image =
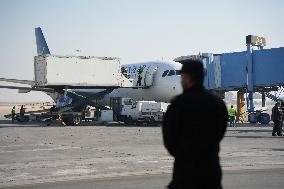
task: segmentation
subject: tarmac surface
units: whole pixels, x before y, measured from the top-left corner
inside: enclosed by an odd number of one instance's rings
[[[121,182],[121,188],[139,188],[135,183],[139,182],[143,183],[150,178],[149,184],[141,188],[162,188],[169,182],[173,160],[163,147],[161,131],[161,127],[127,127],[115,124],[107,126],[81,126],[73,127],[51,126],[44,126],[40,124],[12,124],[7,120],[1,120],[0,125],[0,188],[11,187],[22,188],[31,184],[44,188],[50,187],[57,183],[58,188],[67,188],[68,184],[72,183],[73,188],[80,188],[79,183],[83,184],[87,188],[95,183],[105,183],[106,187],[97,188],[115,188],[116,182]],[[257,180],[265,186],[266,180],[272,180],[276,187],[280,185],[283,189],[284,163],[284,137],[271,137],[272,126],[239,125],[234,128],[229,128],[221,145],[221,162],[224,172],[224,186],[246,186],[253,183]],[[235,181],[236,175],[243,179],[242,183]],[[250,171],[254,171],[252,175],[246,176]]]
[[[49,183],[31,184],[23,186],[19,186],[11,187],[11,189],[34,189],[38,188],[45,189],[77,189],[79,188],[86,189],[144,189],[148,188],[155,189],[163,189],[168,183],[171,178],[171,174],[164,174],[162,175],[149,175],[139,176],[123,177],[100,179],[87,179],[72,181],[55,182]],[[256,189],[282,189],[284,185],[284,178],[283,180],[284,169],[266,169],[262,170],[251,170],[229,171],[225,171],[223,181],[223,188],[237,189],[241,188]]]

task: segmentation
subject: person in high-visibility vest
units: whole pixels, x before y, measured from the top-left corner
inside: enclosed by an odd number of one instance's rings
[[[141,86],[142,77],[143,69],[141,67],[141,65],[137,71],[138,75],[138,78],[136,86]]]
[[[228,111],[229,118],[230,122],[230,126],[233,126],[234,128],[235,124],[235,119],[237,115],[237,113],[232,104]]]
[[[12,123],[14,123],[15,117],[15,107],[14,105],[11,111],[12,121]]]
[[[25,109],[23,104],[20,109],[20,119],[22,123],[24,121]]]

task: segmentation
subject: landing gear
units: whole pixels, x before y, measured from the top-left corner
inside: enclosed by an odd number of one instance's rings
[[[269,114],[265,113],[261,113],[258,117],[258,122],[262,124],[268,124],[270,122],[270,118]]]
[[[134,125],[135,123],[131,116],[125,117],[127,116],[123,116],[123,117],[122,121],[127,125]]]
[[[76,126],[80,125],[82,121],[82,117],[79,115],[75,115],[69,114],[71,115],[62,115],[62,121],[68,126]]]
[[[270,118],[269,114],[265,113],[262,113],[258,111],[252,113],[250,113],[248,118],[249,122],[254,124],[257,123],[264,124],[268,124],[270,122]]]

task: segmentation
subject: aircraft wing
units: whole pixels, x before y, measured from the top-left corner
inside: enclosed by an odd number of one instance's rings
[[[49,88],[38,88],[30,87],[26,87],[12,86],[0,85],[0,88],[11,89],[19,89],[21,91],[27,91],[25,92],[34,91],[38,91],[47,92],[51,92],[51,93],[55,92],[53,89]]]
[[[115,89],[109,88],[111,89],[106,89],[96,93],[92,92],[82,91],[72,91],[72,93],[86,98],[90,98],[91,97],[95,99],[98,98],[102,98],[106,95],[112,92]]]
[[[0,81],[9,82],[10,83],[14,83],[25,84],[33,86],[35,85],[35,81],[29,80],[24,80],[14,79],[0,78]]]
[[[104,110],[107,107],[102,106],[96,102],[94,102],[92,101],[98,98],[102,98],[105,95],[110,93],[114,90],[112,89],[107,89],[105,90],[97,93],[93,93],[92,95],[85,93],[84,92],[84,97],[83,95],[82,97],[83,93],[79,94],[77,93],[79,92],[68,92],[67,95],[68,96],[75,100],[75,102],[73,103],[62,108],[60,111],[61,112],[67,111],[74,108],[75,107],[81,107],[87,105],[91,105]]]
[[[48,92],[52,92],[50,93],[54,92],[54,90],[49,88],[38,88],[34,87],[35,83],[35,81],[29,80],[10,79],[4,78],[0,78],[0,81],[11,83],[21,84],[26,85],[30,85],[31,87],[14,86],[2,85],[0,85],[0,88],[13,89],[18,89],[19,91],[19,93],[26,93],[32,91],[37,91]]]

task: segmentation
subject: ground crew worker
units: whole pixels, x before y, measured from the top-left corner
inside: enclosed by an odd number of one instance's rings
[[[127,71],[125,67],[122,67],[121,69],[121,73],[127,78],[128,78]]]
[[[283,113],[281,107],[281,102],[277,102],[273,108],[272,109],[272,115],[271,117],[274,123],[272,134],[272,136],[276,136],[276,134],[279,136],[283,136],[282,131],[283,117]]]
[[[141,67],[141,65],[137,71],[138,75],[137,85],[135,86],[141,86],[142,77],[143,69]]]
[[[85,121],[86,122],[90,122],[88,121],[90,120],[85,117],[90,117],[91,116],[90,107],[88,106],[83,112],[83,117]]]
[[[232,104],[228,111],[230,124],[230,128],[232,125],[234,128],[235,124],[235,121],[237,114],[236,110],[234,108]]]
[[[14,105],[11,111],[12,121],[12,123],[14,123],[15,117],[15,107]]]
[[[21,105],[20,112],[20,120],[23,121],[24,121],[24,117],[25,111],[24,105]]]
[[[204,73],[203,63],[202,60],[196,59],[191,59],[184,62],[181,71],[181,81],[183,89],[183,93],[173,99],[164,117],[162,127],[164,144],[169,153],[175,158],[172,180],[168,187],[171,189],[189,188],[193,189],[197,188],[208,189],[221,189],[222,172],[219,160],[219,142],[223,139],[227,125],[228,117],[227,109],[222,99],[212,94],[203,87]]]

